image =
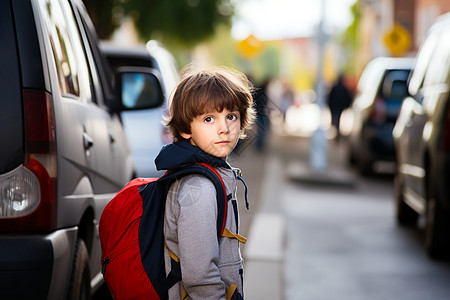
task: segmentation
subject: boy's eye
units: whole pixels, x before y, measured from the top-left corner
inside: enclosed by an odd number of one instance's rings
[[[233,114],[230,114],[227,116],[228,120],[233,121],[237,120],[238,116],[237,118],[237,115]]]
[[[209,116],[205,118],[204,121],[206,123],[210,123],[214,121],[214,118],[210,116]]]

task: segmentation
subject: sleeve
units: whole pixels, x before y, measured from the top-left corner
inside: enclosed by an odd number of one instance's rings
[[[222,280],[218,265],[219,263],[219,245],[217,237],[216,224],[217,214],[216,191],[212,182],[204,176],[198,175],[194,175],[187,178],[180,187],[177,197],[180,209],[177,224],[178,232],[179,254],[182,276],[182,282],[189,296],[193,299],[225,299],[226,295],[226,288],[225,284]]]

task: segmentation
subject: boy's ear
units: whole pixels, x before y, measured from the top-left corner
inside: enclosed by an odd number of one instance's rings
[[[191,138],[192,134],[188,134],[183,132],[179,134],[183,137],[183,138],[187,140]]]

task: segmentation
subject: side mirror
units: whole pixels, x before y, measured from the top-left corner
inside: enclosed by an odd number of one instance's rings
[[[387,97],[390,98],[403,100],[404,97],[408,96],[408,92],[407,88],[406,81],[398,80],[394,80],[396,81],[393,81],[389,92],[387,93]]]
[[[407,84],[408,72],[404,71],[391,71],[386,77],[383,84],[382,95],[385,98],[403,100],[408,94]]]
[[[133,110],[141,110],[155,108],[161,106],[164,102],[164,96],[159,78],[159,74],[155,69],[142,67],[121,67],[115,72],[116,84],[118,94],[119,102],[116,108],[120,111]]]

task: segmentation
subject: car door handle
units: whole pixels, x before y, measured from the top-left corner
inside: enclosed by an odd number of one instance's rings
[[[109,130],[108,134],[109,132],[109,135],[110,143],[113,144],[115,143],[115,139],[113,134],[111,130]]]
[[[85,132],[83,134],[83,143],[85,150],[87,150],[91,148],[94,144],[94,142],[92,138]]]

